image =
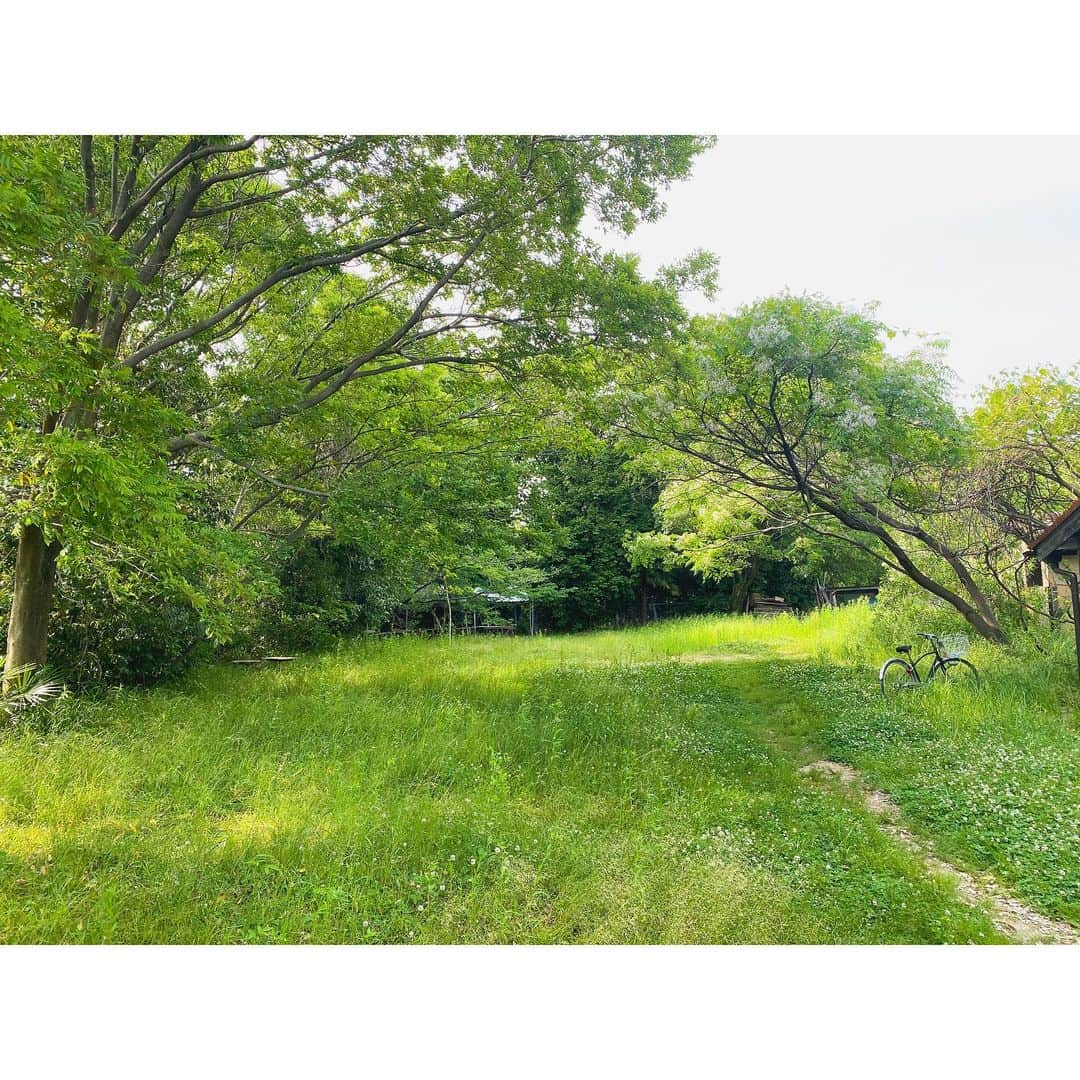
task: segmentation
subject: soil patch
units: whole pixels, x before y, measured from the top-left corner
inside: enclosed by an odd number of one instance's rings
[[[798,771],[812,779],[837,780],[860,795],[866,808],[880,820],[881,827],[900,844],[923,860],[928,870],[951,880],[959,894],[968,904],[985,908],[998,930],[1021,943],[1040,943],[1077,944],[1080,940],[1076,928],[1064,922],[1050,918],[1034,910],[1012,895],[989,873],[971,874],[938,857],[927,842],[902,824],[900,810],[887,793],[869,787],[855,770],[844,764],[827,760],[818,760],[802,767]]]

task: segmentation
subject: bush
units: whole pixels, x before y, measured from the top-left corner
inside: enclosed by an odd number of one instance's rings
[[[267,594],[255,632],[240,642],[243,646],[308,650],[328,647],[341,635],[376,627],[384,622],[401,598],[402,588],[385,569],[358,549],[323,538],[308,540],[288,551],[280,567],[276,592]]]
[[[117,597],[97,582],[66,578],[59,582],[50,638],[48,664],[72,688],[106,685],[148,686],[163,680],[175,680],[214,653],[198,614],[190,605],[155,593],[140,590]]]
[[[118,577],[111,592],[100,575],[73,573],[69,567],[57,580],[46,669],[74,690],[106,685],[145,686],[183,676],[196,662],[208,658],[213,651],[197,611],[192,606],[147,586],[146,578]],[[0,641],[6,641],[14,562],[14,541],[0,549]]]

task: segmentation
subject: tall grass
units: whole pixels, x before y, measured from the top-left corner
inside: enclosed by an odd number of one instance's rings
[[[805,710],[801,734],[830,756],[858,767],[896,799],[914,824],[934,840],[941,853],[971,868],[991,870],[1033,904],[1050,913],[1080,923],[1080,696],[1071,639],[1063,633],[1021,638],[1008,650],[975,640],[969,655],[981,672],[978,688],[963,682],[936,681],[914,691],[883,698],[872,679],[873,665],[888,655],[899,641],[913,641],[911,627],[863,612],[832,612],[840,636],[820,638],[801,664],[786,665],[781,672],[792,692],[818,708]],[[807,643],[805,632],[792,631],[787,641]]]
[[[47,734],[17,727],[0,736],[0,941],[312,942],[841,942],[997,940],[993,927],[884,834],[850,794],[807,781],[796,770],[811,752],[844,755],[898,786],[904,806],[951,845],[954,822],[923,794],[945,782],[925,750],[929,742],[974,755],[978,742],[951,734],[955,720],[933,720],[937,691],[899,707],[874,705],[869,743],[853,723],[861,708],[854,687],[876,688],[873,665],[861,658],[872,631],[872,612],[857,607],[802,619],[696,618],[634,630],[567,637],[353,642],[285,666],[262,669],[209,668],[180,688],[68,699],[55,706]],[[1053,746],[1064,764],[1076,743],[1050,740],[1050,713],[1036,722],[1040,740],[1011,713],[994,731],[994,747]],[[1068,910],[1069,881],[1051,895],[1049,861],[1031,894],[1055,910]],[[993,706],[974,704],[963,731],[991,729]],[[1032,795],[1021,809],[1041,829],[1045,803]],[[1032,686],[1030,700],[1046,711],[1053,695]],[[994,678],[979,703],[1006,693]],[[1076,774],[1061,776],[1063,799]]]

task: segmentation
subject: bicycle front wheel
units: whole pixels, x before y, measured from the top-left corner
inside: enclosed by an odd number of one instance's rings
[[[894,658],[887,661],[883,666],[878,677],[883,693],[888,694],[913,688],[918,685],[920,680],[915,668],[905,661],[899,658]]]
[[[965,659],[956,657],[936,661],[930,670],[927,681],[935,679],[971,685],[978,685],[979,677],[976,667]]]

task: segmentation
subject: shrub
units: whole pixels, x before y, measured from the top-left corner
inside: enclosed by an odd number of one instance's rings
[[[252,633],[240,641],[245,646],[307,650],[327,647],[342,635],[376,627],[385,621],[402,596],[402,587],[394,575],[354,546],[335,543],[326,537],[307,540],[286,553],[281,564],[275,589],[268,591],[261,606],[259,622]]]
[[[148,686],[160,681],[177,679],[214,652],[198,614],[190,605],[144,588],[117,596],[95,581],[63,579],[59,584],[49,654],[49,666],[57,671],[67,684],[77,689],[97,685]]]

